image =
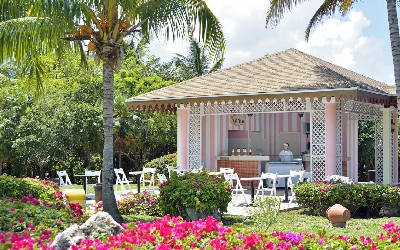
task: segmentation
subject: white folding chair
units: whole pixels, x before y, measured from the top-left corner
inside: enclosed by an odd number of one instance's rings
[[[226,176],[225,177],[229,184],[231,189],[232,189],[232,196],[235,206],[238,206],[238,201],[237,197],[239,194],[239,192],[241,192],[245,201],[245,204],[248,204],[244,191],[248,189],[243,189],[238,176],[236,172],[235,174],[226,174]],[[233,181],[236,181],[236,185],[234,185]]]
[[[219,171],[221,174],[222,172],[225,178],[226,181],[226,174],[233,174],[234,172],[234,168],[220,168],[220,171]]]
[[[157,174],[157,177],[160,184],[162,184],[162,183],[167,181],[167,179],[165,175],[163,174]]]
[[[143,174],[142,174],[140,178],[140,183],[142,187],[143,185],[143,189],[146,189],[146,183],[150,184],[149,185],[148,187],[149,191],[151,189],[154,194],[154,176],[156,169],[157,168],[143,168],[142,172],[147,172]],[[146,179],[146,174],[149,173],[150,175],[150,179]],[[153,186],[152,188],[150,187]]]
[[[72,184],[66,171],[57,171],[57,174],[59,178],[60,187],[64,187],[62,188],[67,189],[68,187],[72,187],[76,185],[77,184]],[[64,182],[63,177],[65,177],[65,181]]]
[[[131,187],[130,184],[133,181],[128,181],[124,172],[122,168],[118,168],[120,169],[114,169],[114,171],[116,175],[116,185],[115,192],[118,193],[125,194],[129,192],[133,192]],[[124,184],[127,184],[129,191],[125,189]],[[120,185],[120,191],[118,191],[118,185]]]
[[[312,180],[312,172],[303,172],[303,174],[301,175],[299,180],[304,181],[311,182]]]
[[[91,176],[91,177],[87,177],[89,180],[92,176],[93,177],[97,177],[97,183],[101,183],[101,170],[97,171],[93,170],[85,170],[85,175],[90,176]],[[96,185],[96,183],[92,184],[93,183],[87,183],[87,185]]]
[[[171,175],[171,171],[173,171],[179,168],[178,166],[174,167],[176,166],[167,166],[169,177],[170,179]]]
[[[200,165],[199,166],[191,168],[190,171],[194,173],[197,173],[201,171],[203,167],[204,166]]]
[[[289,201],[290,204],[293,200],[295,195],[294,196],[293,188],[294,186],[297,182],[295,184],[291,176],[299,176],[299,180],[303,179],[301,178],[303,174],[306,171],[302,170],[290,170],[290,173],[291,177],[288,178],[288,189],[290,189],[291,193],[291,197]]]
[[[264,181],[259,181],[259,184],[257,190],[256,188],[257,193],[256,196],[259,196],[259,192],[263,193],[262,194],[263,199],[264,197],[264,192],[270,192],[270,196],[275,195],[276,197],[276,186],[277,174],[269,173],[262,173],[261,176],[261,178],[267,180],[268,186],[269,187],[264,187]]]

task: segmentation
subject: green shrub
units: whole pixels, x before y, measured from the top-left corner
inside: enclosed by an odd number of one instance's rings
[[[157,203],[157,196],[148,192],[147,190],[142,193],[136,194],[128,194],[123,196],[123,198],[117,201],[117,205],[119,212],[123,215],[131,215],[135,214],[142,215],[157,216],[161,215],[159,207]],[[95,211],[103,211],[103,205],[101,201],[95,205]]]
[[[263,199],[259,196],[254,202],[254,207],[250,208],[246,206],[245,210],[250,216],[250,217],[255,223],[253,228],[257,231],[263,231],[269,228],[272,224],[276,222],[280,208],[281,202],[281,198],[267,197]]]
[[[400,205],[400,188],[389,185],[369,184],[328,184],[321,182],[308,183],[306,182],[300,182],[294,186],[294,191],[296,195],[297,203],[303,208],[309,209],[312,214],[319,215],[325,215],[326,209],[335,204],[340,204],[350,210],[353,215],[361,208],[366,208],[366,215],[377,215],[384,204],[391,204]]]
[[[57,189],[58,185],[51,181],[47,181],[28,177],[24,178],[16,178],[11,176],[5,175],[0,175],[0,197],[6,198],[11,197],[17,200],[21,200],[24,196],[28,196],[32,195],[33,197],[42,201],[52,201],[56,202],[58,201],[62,201],[62,196],[61,192]]]
[[[159,205],[163,214],[169,214],[173,216],[182,216],[187,218],[186,209],[188,207],[195,207],[197,212],[212,212],[219,208],[220,213],[227,212],[228,203],[231,201],[231,190],[228,183],[227,183],[222,175],[209,175],[209,172],[203,169],[199,173],[187,172],[185,174],[179,175],[175,172],[171,172],[171,177],[168,181],[161,184],[160,189]]]
[[[156,173],[163,174],[168,177],[168,171],[167,166],[177,166],[177,153],[173,153],[175,154],[168,154],[163,156],[159,158],[154,159],[149,162],[148,162],[142,167],[147,168],[156,168]]]

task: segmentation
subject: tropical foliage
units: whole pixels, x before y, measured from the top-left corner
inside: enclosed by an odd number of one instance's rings
[[[83,52],[83,41],[88,41],[88,50],[93,52],[94,60],[98,62],[103,61],[103,124],[104,140],[102,176],[104,210],[110,213],[120,223],[122,219],[117,210],[115,197],[112,188],[113,174],[113,144],[114,72],[118,73],[122,64],[124,53],[122,40],[126,37],[141,32],[143,36],[148,36],[152,33],[158,36],[163,35],[168,39],[187,38],[192,36],[197,27],[199,31],[199,37],[204,43],[214,60],[224,55],[225,41],[220,23],[207,6],[204,1],[197,0],[193,1],[181,0],[128,1],[124,0],[82,1],[68,0],[60,1],[30,1],[17,2],[6,0],[0,0],[0,8],[6,13],[0,20],[0,41],[3,41],[3,51],[0,55],[0,64],[10,59],[22,65],[27,64],[24,68],[26,73],[39,82],[45,74],[41,65],[41,57],[51,51],[56,51],[59,55],[71,46],[80,49],[82,60],[87,61]],[[62,40],[76,42],[72,45],[66,42],[61,42],[62,33],[70,34]],[[38,160],[43,161],[42,156]]]
[[[221,69],[223,62],[223,57],[217,61],[210,67],[211,60],[207,55],[206,49],[194,39],[190,43],[190,48],[187,56],[179,54],[174,54],[177,56],[173,58],[176,67],[181,71],[180,74],[182,77],[181,81],[204,75]]]
[[[81,183],[81,178],[74,179],[72,173],[81,173],[86,169],[101,169],[103,140],[101,104],[102,96],[101,73],[100,69],[90,57],[88,61],[88,66],[86,70],[81,68],[79,59],[72,55],[65,55],[59,58],[52,56],[44,58],[44,66],[48,75],[48,80],[43,86],[43,97],[34,103],[32,94],[26,91],[20,85],[4,86],[0,87],[1,95],[7,97],[0,100],[0,170],[11,175],[22,176],[40,176],[45,177],[44,173],[49,173],[49,177],[56,177],[55,170],[66,170],[70,173],[70,177],[74,183]],[[141,91],[174,83],[169,80],[165,82],[157,75],[163,64],[158,63],[154,56],[148,56],[144,50],[139,58],[134,50],[127,49],[128,59],[123,63],[121,72],[132,77],[118,78],[115,101],[114,130],[115,164],[122,167],[126,171],[139,170],[147,161],[176,150],[176,117],[172,115],[153,114],[128,111],[125,104],[125,100],[127,96],[124,92],[129,90],[129,95],[137,95],[136,86],[141,85]],[[155,80],[143,86],[144,75]],[[175,78],[172,74],[169,78]]]

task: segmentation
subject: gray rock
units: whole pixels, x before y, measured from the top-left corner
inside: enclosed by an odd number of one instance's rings
[[[386,204],[384,205],[383,205],[379,213],[380,216],[387,217],[400,217],[399,208],[400,207],[392,204]]]
[[[325,178],[324,182],[326,182],[330,184],[354,184],[354,182],[348,177],[346,177],[338,175],[330,175]]]
[[[63,232],[57,236],[51,246],[53,246],[58,250],[66,250],[71,249],[71,245],[78,245],[81,240],[90,239],[94,239],[94,235],[104,233],[110,236],[119,234],[123,232],[122,226],[115,221],[107,212],[98,212],[90,217],[85,223],[80,226],[75,224],[68,228]]]
[[[188,215],[192,221],[196,221],[200,219],[206,220],[207,217],[211,215],[220,222],[222,218],[220,213],[219,212],[217,208],[214,212],[215,213],[211,213],[211,211],[197,212],[195,208],[193,207],[188,207],[187,206],[186,211]]]

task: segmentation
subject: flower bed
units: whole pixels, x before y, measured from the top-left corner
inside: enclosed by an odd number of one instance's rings
[[[135,194],[127,194],[123,196],[123,198],[117,201],[117,205],[119,212],[123,215],[137,214],[142,215],[157,216],[161,215],[160,209],[157,203],[157,195],[152,194],[145,190],[143,193]],[[95,205],[95,211],[103,211],[102,200]]]
[[[321,182],[307,183],[309,182],[300,182],[294,186],[294,191],[296,195],[297,203],[303,208],[309,209],[313,214],[320,215],[324,215],[327,208],[335,204],[340,204],[349,209],[352,214],[354,214],[361,208],[365,208],[367,214],[373,215],[377,215],[384,204],[391,204],[400,205],[400,188],[396,186],[373,184],[328,184]]]
[[[367,249],[400,249],[400,230],[397,224],[391,222],[382,227],[386,232],[382,233],[374,238],[357,237],[349,237],[330,235],[326,235],[322,232],[318,234],[310,233],[300,233],[296,234],[292,233],[276,232],[269,234],[265,234],[253,232],[246,232],[238,228],[233,228],[225,227],[221,224],[216,222],[212,217],[208,217],[206,221],[202,220],[192,222],[188,222],[178,217],[171,217],[167,215],[153,223],[140,223],[140,222],[124,225],[126,229],[121,235],[109,237],[107,240],[102,241],[98,239],[92,240],[89,239],[81,241],[80,246],[72,246],[72,250],[101,249],[154,249],[158,250],[167,249],[233,249],[237,250],[242,249],[297,249],[301,250],[310,249],[358,249],[362,250]],[[47,249],[48,244],[44,244],[37,239],[33,238],[28,234],[22,234],[0,233],[0,249],[23,249],[33,249],[32,245],[36,245],[43,249]]]
[[[32,231],[38,226],[42,228],[52,228],[58,231],[61,231],[67,228],[74,223],[82,224],[87,219],[87,215],[84,215],[82,208],[79,204],[63,204],[59,202],[55,202],[40,201],[32,196],[24,197],[19,201],[11,198],[0,200],[0,232],[11,232]]]
[[[61,192],[57,188],[57,184],[51,181],[42,180],[28,177],[22,178],[17,178],[7,175],[0,175],[0,199],[1,197],[5,198],[12,197],[17,200],[23,197],[32,196],[35,198],[40,200],[60,202],[63,198]]]

